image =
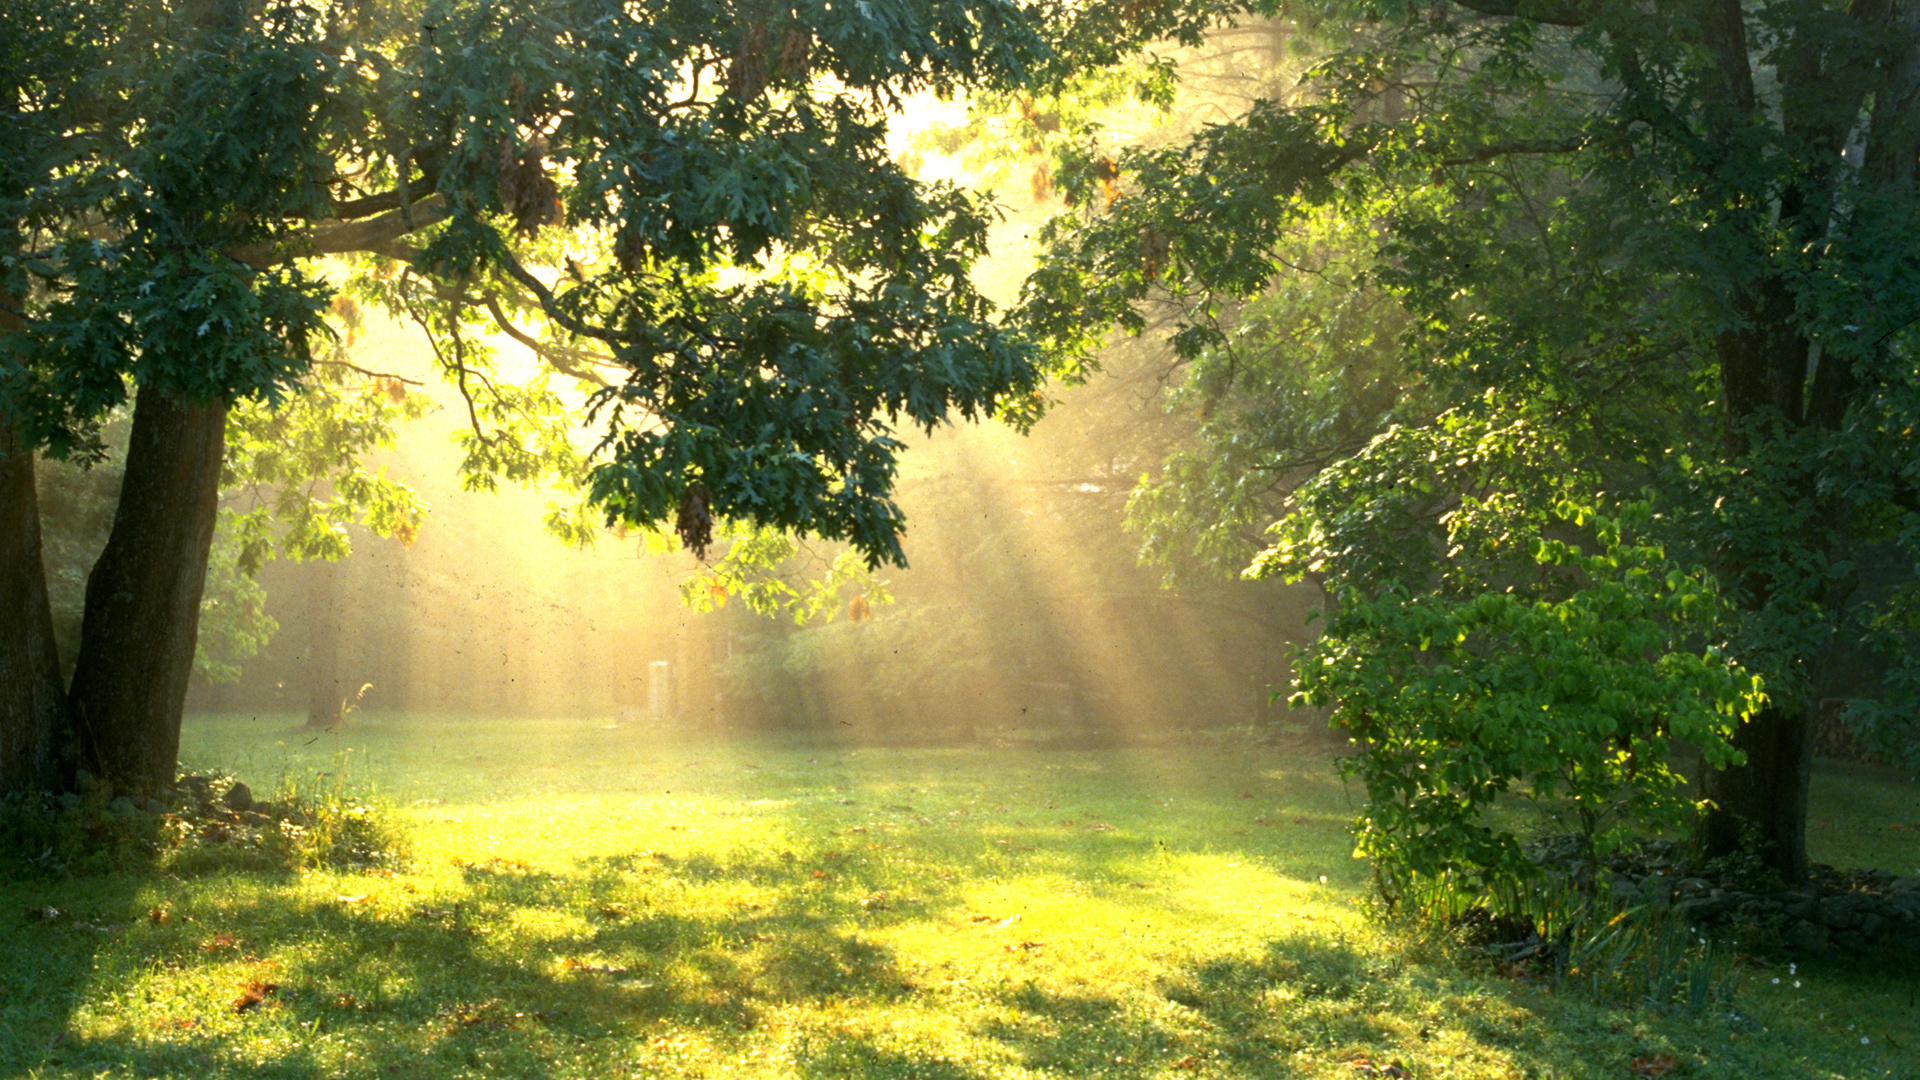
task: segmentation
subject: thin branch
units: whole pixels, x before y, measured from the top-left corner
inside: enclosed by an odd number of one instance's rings
[[[372,379],[384,379],[403,384],[415,386],[425,386],[423,382],[388,373],[370,370],[347,361],[337,360],[315,360],[311,363],[316,366],[320,365],[342,367]]]
[[[499,329],[513,339],[534,352],[563,373],[605,388],[614,384],[596,370],[581,365],[581,361],[597,363],[598,359],[580,350],[562,350],[551,347],[530,336],[513,324],[493,293],[487,293],[480,298]]]
[[[1557,139],[1515,140],[1491,143],[1473,150],[1463,157],[1443,158],[1440,163],[1446,166],[1454,166],[1484,163],[1498,158],[1516,155],[1571,153],[1584,149],[1592,143],[1591,136],[1579,135]]]

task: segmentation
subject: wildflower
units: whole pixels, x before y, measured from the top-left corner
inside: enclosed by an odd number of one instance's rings
[[[1772,980],[1772,984],[1777,985],[1781,982],[1780,978],[1774,977]]]
[[[1862,1045],[1866,1045],[1870,1044],[1870,1038],[1866,1036],[1862,1036],[1860,1040]]]

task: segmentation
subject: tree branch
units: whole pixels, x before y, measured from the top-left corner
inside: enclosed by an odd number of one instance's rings
[[[1572,27],[1585,26],[1598,15],[1601,5],[1599,0],[1453,0],[1460,6],[1487,16],[1521,18],[1540,23]]]
[[[443,196],[436,194],[424,200],[364,220],[354,221],[331,219],[314,222],[288,242],[277,244],[253,244],[231,249],[226,253],[234,260],[257,269],[265,269],[290,257],[304,257],[355,252],[391,254],[393,242],[413,231],[444,220],[452,213]]]

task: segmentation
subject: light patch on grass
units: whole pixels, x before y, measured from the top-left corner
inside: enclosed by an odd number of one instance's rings
[[[1401,1063],[1419,1080],[1628,1076],[1634,1059],[1671,1054],[1679,1077],[1915,1076],[1911,986],[1892,974],[1802,966],[1793,995],[1751,973],[1734,1019],[1605,1006],[1458,965],[1443,946],[1367,920],[1346,825],[1354,809],[1325,759],[1220,753],[1015,753],[981,750],[846,750],[767,743],[663,745],[568,722],[444,722],[374,716],[340,737],[289,737],[292,718],[199,720],[185,732],[188,759],[256,776],[314,777],[374,792],[412,835],[412,861],[395,872],[206,872],[180,880],[118,876],[0,885],[0,1074],[45,1077],[730,1077],[861,1080],[1104,1077],[1127,1079],[1358,1077],[1353,1062]],[[1851,795],[1862,817],[1824,829],[1873,828],[1867,813],[1897,814],[1913,789],[1896,785]],[[49,906],[70,913],[52,921],[13,914]],[[236,1008],[251,985],[270,983],[257,1004]]]

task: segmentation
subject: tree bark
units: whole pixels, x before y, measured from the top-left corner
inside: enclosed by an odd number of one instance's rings
[[[87,582],[80,646],[70,696],[80,740],[80,765],[119,790],[148,794],[174,781],[183,708],[194,659],[198,620],[217,508],[227,407],[223,400],[196,404],[147,385],[138,392],[123,484],[110,537]]]
[[[39,790],[60,792],[71,787],[73,743],[45,577],[32,450],[11,426],[0,424],[0,797]],[[0,334],[17,333],[25,329],[14,297],[0,294]]]
[[[1807,707],[1769,705],[1739,728],[1732,743],[1747,756],[1744,766],[1705,772],[1701,793],[1715,804],[1702,823],[1700,838],[1703,856],[1711,858],[1735,854],[1748,842],[1755,843],[1760,859],[1789,883],[1804,879],[1807,873],[1806,828],[1811,759],[1810,721]]]
[[[37,790],[60,791],[69,789],[73,780],[72,739],[43,565],[33,455],[11,429],[0,429],[0,797]]]

